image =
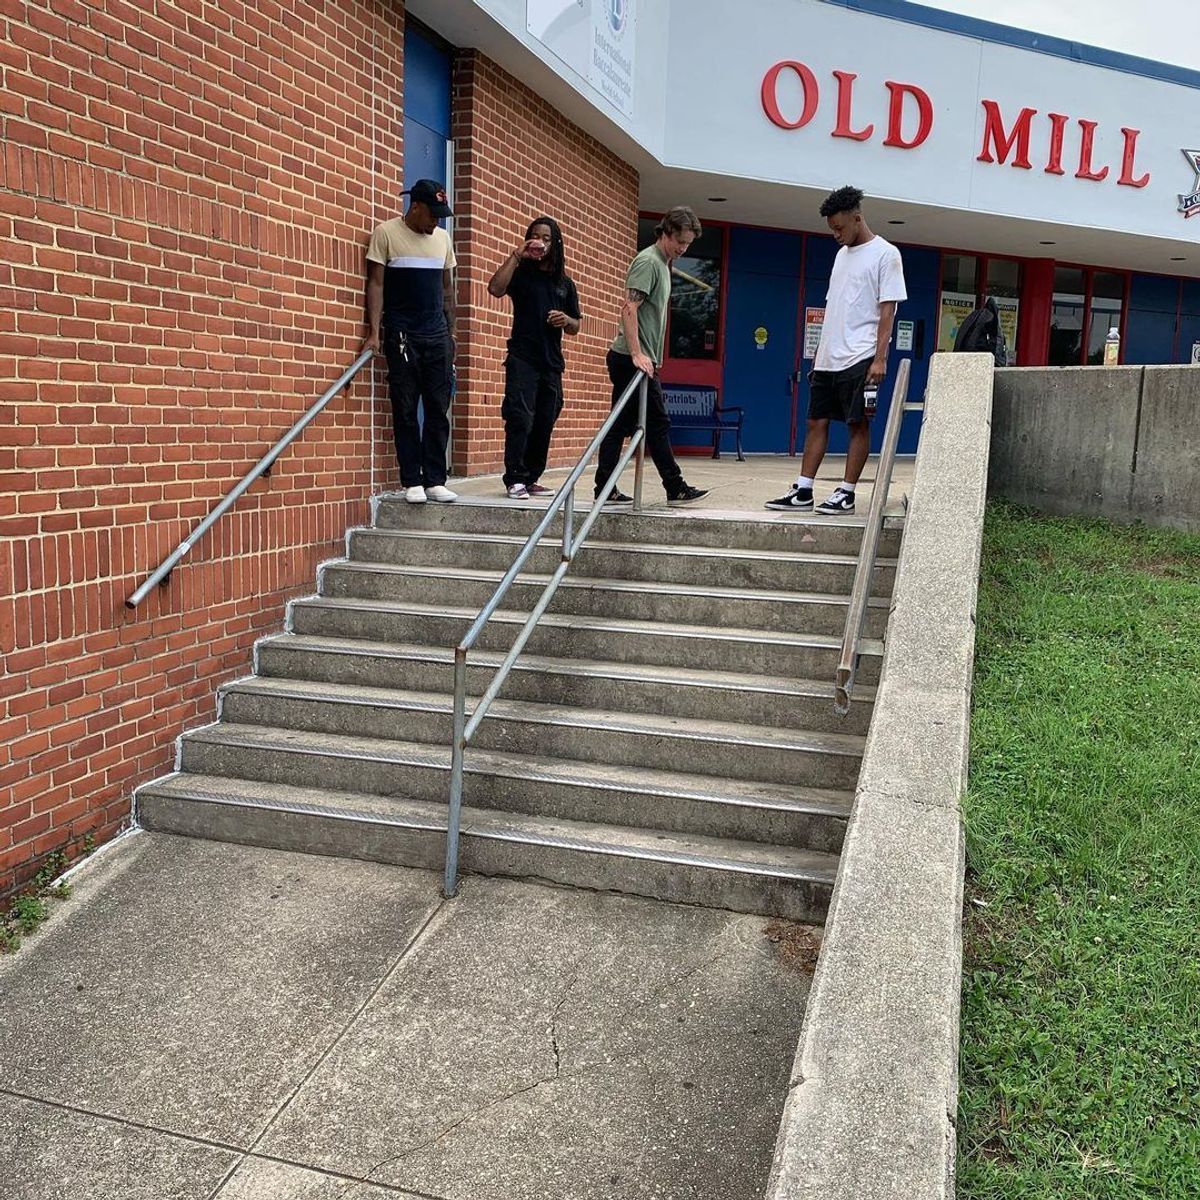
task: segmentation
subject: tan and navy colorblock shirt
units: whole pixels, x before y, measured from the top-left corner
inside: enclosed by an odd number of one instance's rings
[[[455,268],[456,260],[450,239],[445,229],[438,227],[429,235],[420,234],[409,228],[400,216],[378,226],[370,239],[367,261],[385,265],[382,323],[384,328],[419,336],[436,336],[447,332],[443,295],[443,271]]]

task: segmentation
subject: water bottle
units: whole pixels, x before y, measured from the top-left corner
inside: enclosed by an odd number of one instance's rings
[[[1105,340],[1103,354],[1103,366],[1110,367],[1119,365],[1120,349],[1120,336],[1118,327],[1111,327]]]
[[[864,388],[864,412],[867,417],[873,417],[876,413],[879,389],[877,384],[873,383],[867,383]]]

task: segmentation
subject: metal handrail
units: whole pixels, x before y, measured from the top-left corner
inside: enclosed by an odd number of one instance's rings
[[[517,555],[494,592],[456,648],[454,664],[454,704],[451,776],[443,895],[449,899],[456,893],[465,749],[507,679],[511,669],[529,639],[631,458],[636,455],[633,512],[641,512],[648,387],[648,377],[639,370],[616,402],[610,414],[555,495],[546,512]],[[468,722],[466,715],[467,655],[561,508],[563,513],[562,558]],[[601,442],[622,416],[636,389],[639,398],[637,427],[619,461],[601,489],[577,533],[573,533],[575,486]]]
[[[208,530],[225,514],[259,477],[267,475],[280,454],[291,444],[341,390],[348,385],[363,367],[372,359],[374,351],[364,350],[338,379],[267,453],[193,530],[125,602],[127,608],[134,609],[150,592],[157,583],[165,585],[174,568]]]
[[[910,360],[904,359],[900,365],[885,429],[872,493],[852,587],[835,682],[834,708],[839,716],[847,716],[859,658],[859,644],[868,604],[870,582],[875,563],[903,415],[908,406],[906,402],[911,366]]]

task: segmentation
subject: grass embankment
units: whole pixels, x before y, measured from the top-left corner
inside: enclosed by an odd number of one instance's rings
[[[1113,1200],[1200,1197],[1200,538],[1090,521],[1041,518],[999,503],[989,508],[980,595],[970,779],[959,1139],[959,1200]]]

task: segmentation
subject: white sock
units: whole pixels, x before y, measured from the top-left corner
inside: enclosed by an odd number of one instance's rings
[[[809,477],[799,476],[796,482],[796,488],[803,490],[812,490],[814,483],[814,479]]]
[[[853,494],[855,490],[856,484],[851,482],[843,481],[839,484],[839,488],[843,491]]]

